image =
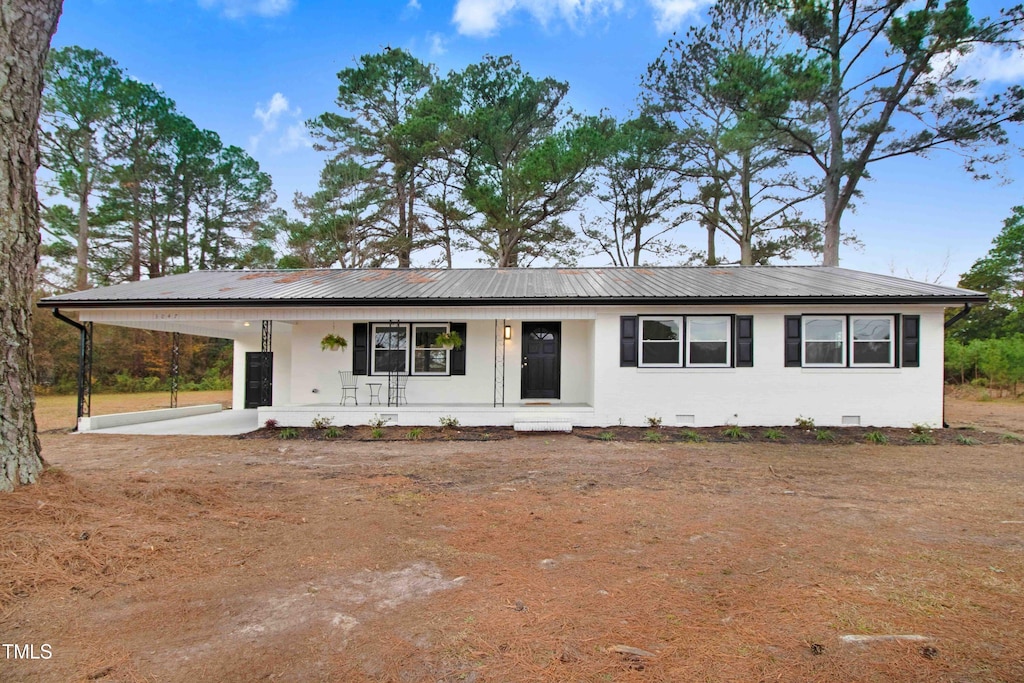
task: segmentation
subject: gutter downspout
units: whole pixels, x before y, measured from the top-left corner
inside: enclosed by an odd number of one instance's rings
[[[964,318],[971,312],[971,303],[965,303],[963,309],[944,323],[944,330],[947,330]],[[948,428],[949,424],[946,419],[946,406],[945,393],[943,390],[943,404],[942,408],[943,422],[943,427]]]
[[[84,325],[60,313],[59,308],[54,308],[52,312],[54,317],[78,329],[80,333],[79,350],[79,368],[77,382],[77,397],[76,424],[73,431],[78,431],[78,421],[83,417],[88,417],[91,412],[91,326]]]

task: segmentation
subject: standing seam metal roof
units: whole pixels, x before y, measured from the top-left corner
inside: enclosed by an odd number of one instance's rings
[[[835,267],[813,266],[716,267],[459,269],[386,269],[244,270],[202,271],[81,291],[43,299],[39,306],[75,308],[84,307],[168,306],[285,305],[493,304],[540,303],[581,304],[653,301],[775,303],[789,301],[897,301],[959,304],[988,300],[984,293]]]

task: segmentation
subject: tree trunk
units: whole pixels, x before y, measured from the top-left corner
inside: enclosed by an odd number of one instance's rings
[[[839,266],[840,221],[843,210],[840,200],[840,196],[845,157],[842,123],[840,113],[842,90],[842,77],[840,56],[842,27],[840,21],[841,0],[832,0],[832,16],[831,33],[829,38],[831,82],[827,105],[827,117],[830,134],[830,157],[824,185],[825,223],[824,228],[823,266]]]
[[[0,53],[6,56],[0,63],[0,244],[0,354],[0,416],[0,491],[10,491],[16,486],[35,482],[43,467],[34,415],[33,360],[31,345],[31,306],[38,256],[40,223],[35,178],[39,163],[37,123],[41,104],[44,64],[62,6],[62,0],[0,0]]]
[[[88,268],[89,212],[90,176],[90,162],[92,139],[91,133],[87,137],[83,154],[83,170],[81,184],[79,188],[78,227],[76,262],[76,289],[80,291],[88,288]]]

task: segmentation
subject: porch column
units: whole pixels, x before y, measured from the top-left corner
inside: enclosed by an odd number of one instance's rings
[[[178,332],[172,332],[171,351],[170,380],[170,390],[171,394],[170,401],[170,408],[176,408],[178,401],[179,379],[180,357],[180,336]]]
[[[260,401],[261,405],[272,405],[272,386],[271,382],[272,370],[272,321],[262,320],[261,341],[261,370]]]

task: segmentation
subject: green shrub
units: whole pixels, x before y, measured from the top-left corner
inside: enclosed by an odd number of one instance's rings
[[[865,440],[876,445],[883,445],[888,443],[888,437],[884,433],[879,430],[874,430],[865,434]]]
[[[408,433],[408,438],[411,440],[419,440],[423,433],[423,429],[419,427],[413,427]]]
[[[958,444],[967,446],[971,446],[978,445],[980,441],[972,437],[962,434],[958,434],[956,440]]]
[[[342,430],[337,427],[331,426],[326,429],[325,433],[325,437],[329,439],[333,439],[340,438],[343,434]]]
[[[333,422],[333,418],[329,416],[321,416],[317,415],[311,422],[312,428],[320,430],[325,429],[331,426]]]
[[[374,427],[371,431],[371,437],[374,439],[379,439],[383,438],[385,432],[382,427]]]
[[[765,439],[772,441],[781,440],[785,438],[785,434],[781,430],[773,428],[769,428],[764,430],[763,435]]]
[[[657,431],[649,430],[643,435],[643,441],[655,443],[659,443],[663,441],[663,435]]]
[[[599,434],[598,437],[600,440],[608,442],[609,441],[613,441],[616,437],[614,433],[610,431],[604,431]]]
[[[460,426],[460,423],[457,417],[451,416],[442,416],[439,420],[440,426],[443,428],[456,428]]]
[[[815,422],[813,418],[798,416],[795,420],[795,424],[798,428],[807,430],[811,430],[815,428]]]
[[[289,427],[282,429],[279,433],[279,439],[289,440],[298,438],[299,434],[297,429]]]
[[[830,442],[835,442],[836,438],[834,434],[831,430],[823,428],[819,428],[815,430],[815,437],[817,441]]]
[[[383,417],[377,414],[376,414],[368,420],[368,425],[375,429],[379,429],[385,426],[389,420],[389,418]]]
[[[705,437],[696,431],[691,429],[680,431],[680,437],[685,441],[695,443],[700,443],[706,441]]]
[[[653,429],[659,429],[662,427],[663,421],[661,417],[655,416],[650,416],[645,418],[648,426]]]
[[[741,439],[745,440],[750,438],[750,434],[737,425],[732,425],[723,430],[722,434],[727,438],[735,440],[739,440]]]
[[[912,432],[909,438],[911,443],[920,444],[935,444],[936,442],[935,438],[928,432]]]

